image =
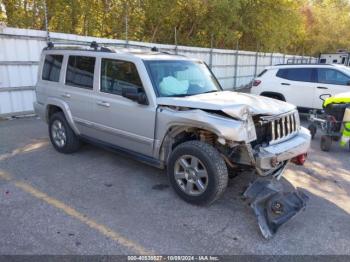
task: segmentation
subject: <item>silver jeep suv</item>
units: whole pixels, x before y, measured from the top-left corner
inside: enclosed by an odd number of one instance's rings
[[[281,224],[305,206],[305,195],[296,189],[289,197],[275,185],[290,161],[302,164],[310,144],[310,136],[309,131],[300,126],[299,116],[294,105],[269,98],[223,90],[215,77],[202,61],[152,50],[143,50],[101,47],[94,43],[91,48],[81,48],[65,46],[57,47],[51,43],[43,50],[36,89],[35,112],[49,124],[49,136],[54,148],[61,153],[71,153],[78,150],[82,140],[88,141],[123,152],[151,165],[161,168],[166,168],[172,187],[181,198],[193,204],[210,204],[221,196],[225,190],[229,177],[245,170],[255,170],[258,179],[248,187],[244,194],[258,215],[263,212],[265,219],[259,218],[259,226],[265,237],[270,237]],[[275,215],[272,219],[268,212]],[[270,195],[265,192],[267,187]],[[290,208],[290,201],[294,206]]]

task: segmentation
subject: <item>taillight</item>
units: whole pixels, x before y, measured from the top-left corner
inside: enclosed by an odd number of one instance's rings
[[[253,82],[253,86],[257,86],[263,81],[259,80],[254,80]]]

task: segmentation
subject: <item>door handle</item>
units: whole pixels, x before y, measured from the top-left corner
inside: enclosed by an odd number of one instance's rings
[[[65,93],[61,95],[61,96],[65,98],[69,98],[72,96],[68,93]]]
[[[285,85],[289,86],[291,84],[287,83],[281,83],[281,85]]]
[[[110,107],[110,104],[107,102],[103,101],[99,101],[98,100],[97,105],[105,107]]]
[[[326,87],[319,86],[316,88],[321,89],[329,89]]]

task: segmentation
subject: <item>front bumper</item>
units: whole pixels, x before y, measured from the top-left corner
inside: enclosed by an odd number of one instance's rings
[[[311,140],[311,136],[309,130],[303,127],[301,127],[297,135],[287,140],[277,144],[261,148],[260,148],[255,157],[256,167],[265,170],[275,168],[275,164],[291,159],[299,155],[307,153],[308,149],[309,149]]]

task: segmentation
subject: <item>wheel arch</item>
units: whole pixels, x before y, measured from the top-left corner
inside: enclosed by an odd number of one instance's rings
[[[283,94],[277,92],[265,91],[263,92],[259,95],[267,97],[274,98],[276,99],[277,98],[282,101],[286,101],[286,100]]]
[[[57,112],[62,112],[64,115],[68,123],[75,133],[75,134],[79,135],[80,133],[75,124],[73,118],[72,114],[68,105],[66,102],[55,98],[49,98],[47,101],[46,105],[45,114],[45,120],[48,124],[51,116],[51,115]]]
[[[166,166],[167,162],[172,151],[179,145],[183,143],[188,141],[195,140],[202,141],[206,139],[217,139],[221,135],[214,130],[209,128],[204,128],[193,125],[194,126],[186,125],[171,125],[167,130],[163,139],[160,144],[158,151],[159,158],[163,161]]]

